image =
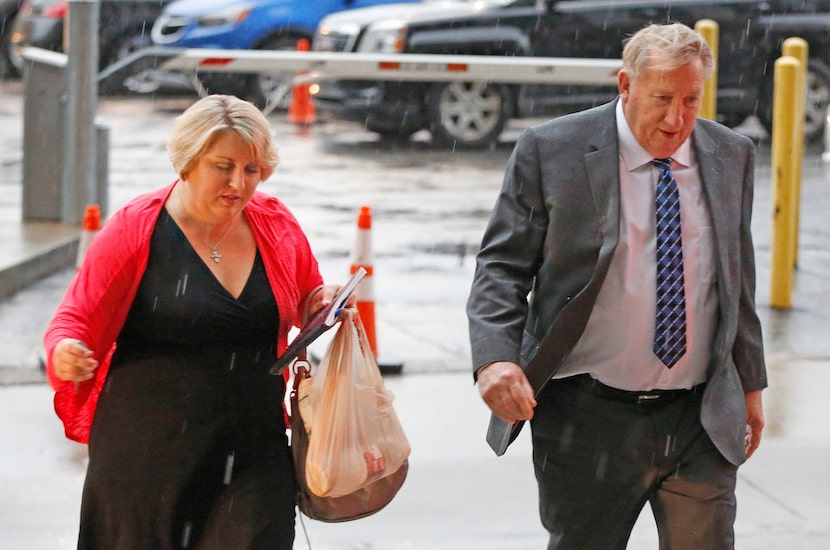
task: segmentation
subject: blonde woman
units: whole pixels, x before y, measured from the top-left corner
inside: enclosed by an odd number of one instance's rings
[[[170,157],[179,177],[174,183],[139,197],[114,214],[94,240],[45,334],[49,379],[56,391],[55,406],[70,439],[89,443],[89,464],[83,494],[78,548],[87,549],[291,549],[294,536],[295,479],[285,431],[283,408],[284,379],[269,375],[269,366],[286,346],[288,329],[297,324],[308,300],[312,313],[329,302],[336,288],[323,286],[316,260],[297,221],[279,200],[256,190],[259,184],[270,176],[278,162],[268,121],[254,106],[235,97],[215,95],[203,98],[178,117],[169,144]]]

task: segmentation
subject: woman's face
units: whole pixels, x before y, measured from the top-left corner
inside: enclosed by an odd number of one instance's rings
[[[220,223],[228,220],[240,213],[251,198],[262,179],[262,169],[253,155],[250,147],[234,130],[222,133],[188,173],[185,181],[188,204],[194,215],[208,222]]]

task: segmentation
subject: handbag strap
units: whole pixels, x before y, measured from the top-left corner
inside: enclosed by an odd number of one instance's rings
[[[302,379],[310,377],[311,371],[311,365],[308,359],[307,348],[302,348],[298,353],[296,358],[292,364],[292,372],[294,376],[293,389],[295,393],[298,391],[300,383]],[[308,295],[303,310],[302,319],[303,325],[308,320],[312,299],[316,293],[325,287],[321,284],[314,288]]]
[[[297,357],[292,364],[293,384],[293,391],[295,394],[298,392],[300,383],[302,380],[311,376],[311,365],[307,358],[307,349],[302,347]],[[295,414],[295,411],[291,410],[291,415]]]

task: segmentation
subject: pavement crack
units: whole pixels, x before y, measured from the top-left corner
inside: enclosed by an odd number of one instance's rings
[[[749,478],[739,473],[738,472],[738,477],[750,487],[781,508],[791,515],[803,521],[807,521],[808,518],[799,512],[794,508],[785,503],[785,502],[760,486]]]

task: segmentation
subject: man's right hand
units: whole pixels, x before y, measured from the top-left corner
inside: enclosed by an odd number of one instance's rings
[[[533,417],[533,413],[536,403],[533,390],[523,371],[519,365],[515,363],[502,361],[486,365],[478,371],[477,380],[481,397],[496,416],[507,423],[513,423],[519,420],[529,420]]]

